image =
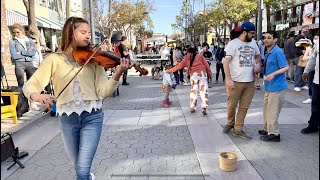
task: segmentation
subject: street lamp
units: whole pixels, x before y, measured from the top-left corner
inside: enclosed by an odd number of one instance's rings
[[[262,39],[262,20],[263,4],[263,0],[259,0],[258,9],[259,10],[258,15],[258,22],[257,35],[257,39],[258,41]]]

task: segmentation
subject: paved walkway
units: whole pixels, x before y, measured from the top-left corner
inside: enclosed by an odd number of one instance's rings
[[[319,134],[309,135],[302,135],[299,131],[305,126],[310,115],[310,106],[301,103],[307,96],[303,93],[298,93],[288,90],[285,103],[280,115],[280,130],[282,141],[278,143],[268,143],[260,141],[257,132],[262,126],[262,120],[263,90],[256,91],[252,104],[246,118],[245,130],[254,138],[248,141],[236,138],[222,133],[222,127],[226,122],[226,96],[223,84],[215,84],[210,90],[208,116],[203,116],[198,106],[196,113],[191,114],[189,108],[189,86],[178,86],[177,90],[169,96],[172,103],[170,108],[161,108],[160,104],[163,94],[160,89],[161,81],[152,80],[150,76],[140,77],[130,69],[129,86],[120,86],[120,96],[105,99],[103,106],[105,113],[105,120],[101,140],[93,163],[92,170],[97,176],[97,180],[108,179],[152,179],[159,180],[166,179],[170,180],[181,179],[250,179],[254,180],[261,179],[319,179]],[[29,156],[25,157],[22,161],[26,168],[20,169],[17,165],[9,171],[4,169],[11,163],[1,162],[1,179],[15,180],[22,179],[26,180],[35,179],[74,179],[75,175],[66,153],[58,127],[56,117],[45,116],[33,124],[20,130],[14,134],[15,143],[20,149],[29,151]],[[233,172],[224,172],[219,169],[218,157],[220,153],[226,151],[232,151],[238,155],[238,169]]]

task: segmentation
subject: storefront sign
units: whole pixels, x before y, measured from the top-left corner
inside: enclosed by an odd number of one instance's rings
[[[286,24],[296,22],[298,22],[298,18],[291,18],[284,20],[276,21],[272,24],[276,25],[281,24]]]
[[[313,3],[308,3],[310,4],[306,4],[304,7],[303,14],[303,20],[302,25],[305,25],[312,24],[313,16],[311,15],[313,12]]]

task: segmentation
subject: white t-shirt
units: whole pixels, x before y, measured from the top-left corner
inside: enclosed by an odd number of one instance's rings
[[[229,64],[231,78],[233,81],[240,82],[252,82],[254,79],[253,73],[253,69],[255,65],[255,55],[259,55],[260,53],[259,49],[255,40],[253,40],[250,42],[244,42],[236,38],[229,42],[225,48],[226,56],[231,56],[231,60]]]

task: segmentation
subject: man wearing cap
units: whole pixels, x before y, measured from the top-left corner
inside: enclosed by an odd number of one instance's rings
[[[233,130],[233,135],[239,137],[246,139],[252,139],[243,130],[245,116],[250,105],[255,92],[254,81],[254,73],[260,72],[261,66],[260,52],[256,42],[253,38],[254,38],[255,34],[255,25],[250,22],[245,22],[240,26],[241,30],[241,34],[236,38],[230,41],[225,48],[226,53],[224,62],[223,66],[225,71],[226,79],[226,88],[228,99],[228,105],[227,124],[222,131],[225,133],[229,133],[232,128]],[[236,115],[236,109],[239,102],[239,107]]]
[[[299,58],[299,56],[303,55],[303,48],[299,46],[296,46],[295,49],[294,58],[294,62],[296,66],[296,70],[294,76],[294,90],[298,92],[300,92],[302,87],[302,89],[307,89],[309,89],[308,88],[302,80],[303,68],[303,67],[298,66]],[[306,38],[311,40],[313,39],[312,36],[309,35],[309,26],[307,25],[303,25],[299,35],[295,38],[294,43],[296,43],[301,39],[306,39]]]
[[[121,39],[121,40],[120,44],[118,48],[121,55],[121,58],[125,58],[129,60],[130,58],[129,52],[127,47],[126,46],[127,37],[125,36],[124,35]],[[128,71],[126,71],[128,70],[124,71],[123,75],[121,76],[123,76],[123,80],[122,85],[129,85],[129,83],[127,81],[127,75]]]

